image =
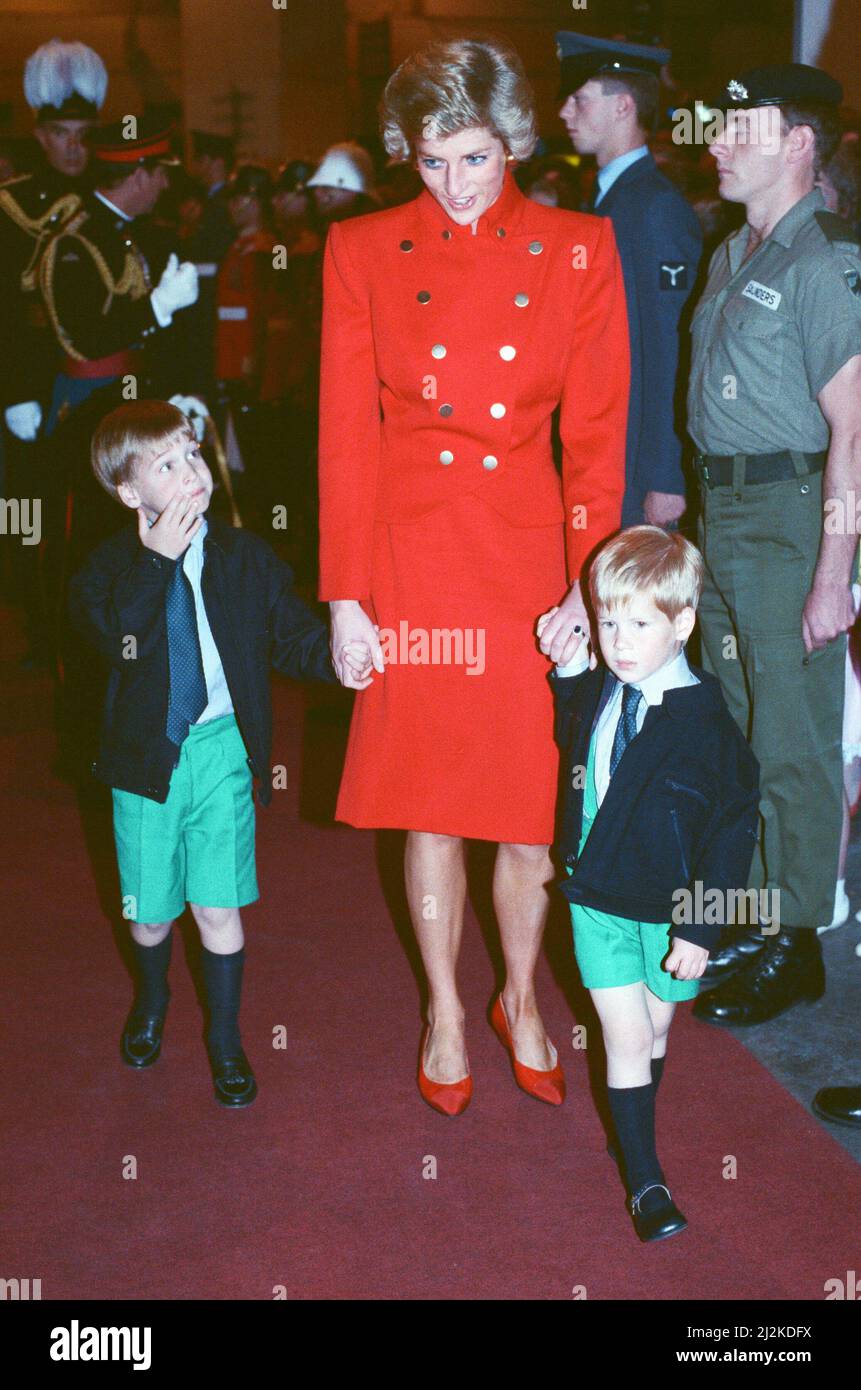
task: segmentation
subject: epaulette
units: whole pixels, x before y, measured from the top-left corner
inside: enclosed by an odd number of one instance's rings
[[[138,251],[127,249],[123,271],[119,278],[115,278],[102,252],[94,242],[84,235],[82,230],[91,216],[84,205],[72,216],[59,233],[51,238],[39,264],[38,271],[39,284],[53,329],[64,351],[75,360],[83,361],[88,360],[85,355],[76,349],[57,314],[53,284],[54,273],[58,248],[63,241],[75,240],[86,249],[107,292],[105,310],[117,296],[127,296],[134,301],[142,297],[151,289],[148,273]]]
[[[815,213],[815,219],[829,242],[846,242],[858,244],[859,238],[851,222],[827,210],[820,210]]]
[[[75,192],[60,194],[46,208],[42,208],[37,216],[30,216],[13,195],[12,191],[18,183],[32,183],[32,175],[24,175],[19,178],[7,181],[0,186],[0,211],[4,212],[20,230],[33,239],[35,245],[29,261],[22,271],[20,280],[22,291],[29,292],[35,289],[38,262],[43,248],[49,238],[58,233],[81,205],[81,197]]]

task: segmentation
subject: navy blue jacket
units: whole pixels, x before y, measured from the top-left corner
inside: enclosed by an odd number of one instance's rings
[[[697,668],[691,668],[702,684],[668,690],[661,705],[648,708],[641,731],[624,752],[595,818],[582,855],[578,854],[589,743],[597,718],[615,688],[615,678],[601,665],[595,670],[566,678],[550,673],[556,704],[555,734],[563,755],[557,847],[562,862],[574,872],[558,884],[568,901],[634,920],[671,923],[680,900],[672,896],[680,889],[690,889],[693,922],[673,928],[673,935],[712,950],[720,934],[720,925],[696,920],[695,906],[697,882],[702,885],[701,899],[713,888],[723,893],[746,888],[758,829],[759,765],[725,705],[718,680]]]
[[[75,625],[110,664],[99,756],[92,769],[97,778],[111,786],[164,803],[180,750],[165,735],[170,680],[165,610],[165,592],[178,563],[143,547],[133,524],[99,546],[70,584],[70,610]],[[258,795],[264,804],[271,799],[271,747],[272,725],[269,664],[284,675],[334,681],[326,627],[293,591],[291,570],[260,537],[209,518],[204,550],[201,590],[207,617],[222,664],[252,774],[260,780]]]
[[[642,501],[649,490],[685,495],[685,482],[682,467],[684,418],[679,388],[680,320],[694,285],[702,252],[702,233],[696,214],[676,187],[661,173],[652,155],[647,153],[623,171],[594,210],[597,215],[610,217],[614,229],[625,282],[631,353],[631,378],[626,453],[626,486],[622,518],[623,527],[643,522]]]

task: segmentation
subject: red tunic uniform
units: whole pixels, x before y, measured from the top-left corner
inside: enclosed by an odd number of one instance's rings
[[[412,203],[332,226],[326,248],[320,431],[321,599],[360,599],[381,630],[388,665],[357,698],[336,815],[357,826],[404,828],[506,842],[547,843],[552,839],[557,773],[547,661],[536,645],[537,615],[565,597],[568,579],[577,578],[589,553],[620,524],[630,366],[624,288],[610,222],[530,203],[507,173],[502,193],[473,231],[455,224],[427,191]],[[551,416],[561,401],[562,485],[552,459]]]
[[[267,305],[272,275],[272,253],[275,242],[270,231],[260,230],[240,234],[230,248],[219,270],[217,285],[216,373],[219,379],[228,381],[239,380],[249,377],[257,367],[265,333]]]

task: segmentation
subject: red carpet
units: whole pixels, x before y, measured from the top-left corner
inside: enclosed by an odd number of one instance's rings
[[[321,697],[277,684],[276,760],[286,763],[288,786],[258,818],[262,902],[248,911],[244,1040],[260,1081],[260,1099],[246,1112],[224,1113],[213,1100],[201,1037],[201,1019],[181,942],[174,944],[171,1009],[162,1060],[153,1071],[135,1075],[120,1064],[116,1040],[130,997],[130,983],[99,895],[75,797],[51,776],[48,683],[21,676],[7,652],[4,662],[0,813],[4,830],[4,1204],[3,1277],[42,1278],[43,1299],[271,1299],[281,1285],[289,1298],[458,1299],[569,1299],[579,1286],[589,1299],[823,1299],[823,1284],[857,1266],[861,1169],[732,1037],[679,1013],[659,1105],[659,1141],[665,1168],[691,1229],[679,1238],[648,1248],[636,1241],[590,1093],[587,1063],[600,1067],[599,1031],[590,1027],[590,1053],[571,1050],[572,1006],[590,1022],[575,977],[563,913],[555,913],[539,978],[544,1015],[565,1064],[570,1098],[560,1110],[542,1106],[519,1093],[485,1015],[493,990],[492,937],[469,919],[461,969],[476,1097],[464,1117],[448,1121],[423,1105],[413,1080],[421,1017],[398,883],[397,840],[326,824],[345,732],[332,718],[306,718]],[[109,886],[110,845],[103,831],[97,878]],[[477,881],[486,888],[486,853],[478,854]],[[87,812],[91,843],[99,844],[99,829]],[[287,1049],[271,1045],[283,1025]],[[738,1177],[722,1176],[731,1155]],[[323,716],[339,706],[324,695]]]

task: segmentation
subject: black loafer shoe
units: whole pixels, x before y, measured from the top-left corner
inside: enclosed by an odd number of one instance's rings
[[[739,928],[732,928],[725,932],[717,949],[710,955],[702,979],[704,983],[717,983],[731,976],[762,950],[767,943],[768,939],[757,926],[746,926]]]
[[[255,1077],[244,1051],[240,1050],[238,1053],[210,1056],[210,1061],[215,1097],[220,1104],[232,1108],[242,1107],[251,1104],[257,1095],[258,1090]]]
[[[832,1123],[853,1128],[861,1128],[861,1085],[857,1086],[829,1087],[818,1090],[812,1103],[813,1111],[822,1118]]]
[[[165,1013],[136,1013],[133,1008],[126,1021],[121,1038],[120,1045],[122,1060],[128,1065],[137,1069],[145,1068],[154,1064],[160,1056]]]
[[[686,1229],[688,1223],[674,1203],[667,1187],[662,1184],[650,1184],[640,1190],[631,1200],[631,1211],[636,1232],[642,1242],[651,1242],[667,1238]]]
[[[796,930],[782,932],[769,940],[767,946],[730,977],[699,997],[693,1007],[694,1016],[703,1021],[723,1026],[736,1027],[749,1026],[768,1022],[799,1002],[814,1003],[823,996],[825,989],[825,975],[820,944],[815,930]]]

